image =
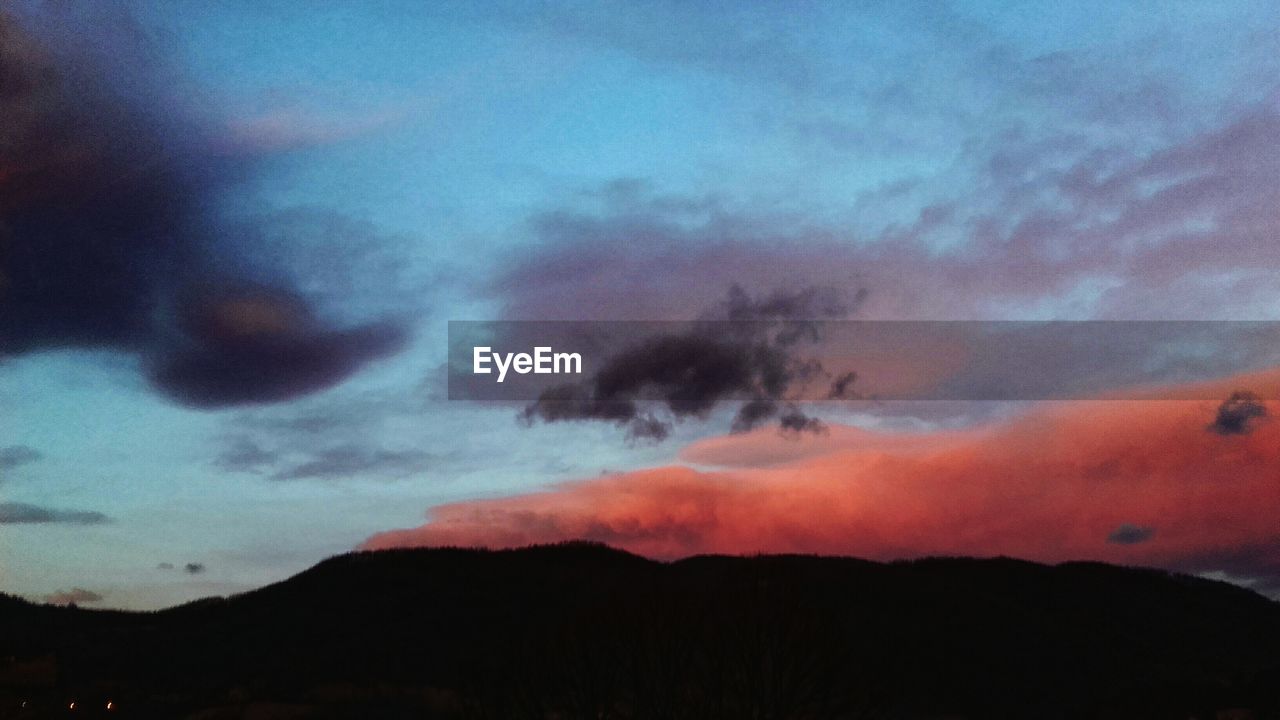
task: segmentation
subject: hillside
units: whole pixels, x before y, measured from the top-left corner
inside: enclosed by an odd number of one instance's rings
[[[211,599],[155,613],[122,613],[40,606],[0,598],[0,658],[13,657],[8,674],[0,667],[0,717],[61,717],[75,699],[77,716],[92,716],[109,698],[118,717],[761,718],[1209,718],[1226,708],[1251,708],[1255,717],[1276,717],[1280,680],[1280,605],[1235,586],[1161,572],[1082,563],[1053,567],[1006,559],[935,559],[887,564],[807,556],[701,557],[662,564],[599,546],[578,544],[499,552],[447,549],[355,553],[331,558],[289,580],[229,599]],[[57,664],[57,683],[43,685],[13,670],[41,661]]]

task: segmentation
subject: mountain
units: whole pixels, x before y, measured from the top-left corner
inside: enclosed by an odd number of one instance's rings
[[[1234,585],[1158,571],[1085,563],[1050,566],[1009,559],[932,559],[884,564],[846,558],[801,556],[699,557],[663,564],[598,545],[576,543],[508,551],[433,549],[354,553],[332,558],[286,581],[235,597],[204,600],[159,612],[135,613],[40,606],[0,596],[0,718],[82,717],[229,718],[593,718],[628,719],[1023,718],[1155,718],[1280,717],[1280,605]]]

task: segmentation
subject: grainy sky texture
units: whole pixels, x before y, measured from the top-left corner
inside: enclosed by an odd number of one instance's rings
[[[693,552],[814,551],[885,557],[957,552],[1150,564],[1228,578],[1272,592],[1280,583],[1274,372],[1213,380],[1221,401],[1070,403],[831,403],[802,407],[826,432],[733,431],[742,407],[723,402],[672,423],[661,442],[591,418],[521,424],[519,407],[447,401],[443,378],[447,320],[691,320],[817,293],[854,318],[880,320],[1280,320],[1280,6],[1273,2],[585,3],[17,2],[0,9],[0,590],[39,600],[146,609],[260,586],[353,547],[455,542],[501,545],[587,536],[664,558]]]

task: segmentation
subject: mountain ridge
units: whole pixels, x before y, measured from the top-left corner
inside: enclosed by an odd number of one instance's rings
[[[1220,708],[1243,707],[1269,718],[1279,711],[1280,604],[1239,586],[1165,571],[1082,562],[1048,565],[1010,558],[926,558],[884,563],[855,558],[804,555],[696,556],[663,563],[594,543],[568,543],[511,550],[448,548],[361,551],[334,556],[286,580],[226,598],[210,598],[146,614],[0,602],[0,658],[54,658],[58,679],[51,687],[18,689],[48,702],[110,693],[135,716],[174,718],[208,710],[239,718],[250,704],[272,701],[303,709],[301,717],[578,718],[972,718],[1211,717]]]

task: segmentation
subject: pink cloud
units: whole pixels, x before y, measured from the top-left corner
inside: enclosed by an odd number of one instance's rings
[[[337,143],[372,133],[402,121],[407,114],[402,111],[385,110],[356,115],[324,115],[296,108],[276,108],[260,114],[228,122],[224,142],[229,150],[238,152],[261,153],[282,152]]]
[[[1280,111],[1269,101],[1219,127],[1147,155],[1118,149],[1086,154],[1062,168],[1050,148],[1010,168],[995,163],[971,187],[922,210],[914,222],[866,237],[840,228],[824,228],[718,206],[714,200],[676,200],[637,193],[607,195],[603,213],[564,210],[540,216],[535,227],[546,242],[515,262],[495,283],[512,319],[689,319],[716,305],[734,282],[754,291],[817,285],[869,290],[859,316],[872,319],[1005,319],[1029,317],[1128,319],[1272,319],[1280,283],[1272,269],[1280,264],[1280,244],[1274,241],[1280,210]]]
[[[367,548],[456,545],[506,547],[574,539],[597,540],[652,557],[671,558],[700,553],[802,552],[844,554],[880,559],[937,555],[1008,555],[1043,561],[1096,560],[1200,571],[1224,571],[1272,586],[1280,583],[1280,493],[1280,423],[1265,418],[1248,433],[1227,437],[1209,431],[1218,402],[1123,400],[1047,403],[1016,419],[964,432],[879,434],[838,426],[825,436],[787,440],[764,432],[703,440],[685,449],[682,458],[714,470],[674,465],[561,485],[544,492],[434,507],[422,527],[378,533],[363,544]],[[1213,387],[1246,387],[1269,399],[1280,395],[1280,371],[1220,381]]]

